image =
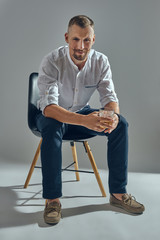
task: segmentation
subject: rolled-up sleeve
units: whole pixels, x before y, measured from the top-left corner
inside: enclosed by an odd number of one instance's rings
[[[44,115],[44,111],[45,107],[49,105],[54,104],[58,105],[58,95],[59,97],[58,90],[58,71],[56,67],[54,65],[49,58],[50,57],[45,57],[42,61],[39,71],[38,84],[40,98],[37,103],[37,106],[42,112]]]
[[[112,74],[109,62],[107,56],[105,60],[103,63],[103,68],[102,73],[100,77],[100,80],[98,84],[97,89],[99,93],[101,105],[103,107],[110,102],[119,102],[117,96],[115,92],[114,85],[112,79]]]

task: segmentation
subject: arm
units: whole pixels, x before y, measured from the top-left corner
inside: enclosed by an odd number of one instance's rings
[[[119,120],[119,118],[117,114],[119,114],[120,110],[119,109],[118,99],[114,89],[114,85],[112,79],[112,74],[108,58],[104,58],[104,65],[102,68],[102,72],[100,81],[98,87],[98,93],[99,91],[101,105],[105,107],[103,108],[108,108],[106,107],[113,109],[115,113],[113,119],[109,122],[113,122],[112,123],[111,127],[110,125],[106,123],[106,127],[104,131],[106,134],[106,132],[110,133],[117,127]]]

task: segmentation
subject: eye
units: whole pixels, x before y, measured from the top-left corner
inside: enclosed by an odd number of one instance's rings
[[[83,40],[86,42],[90,42],[90,38],[87,38]]]
[[[79,39],[75,37],[75,38],[72,39],[75,41],[79,41]]]

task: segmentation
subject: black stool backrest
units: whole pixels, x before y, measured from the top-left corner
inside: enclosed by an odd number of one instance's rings
[[[40,97],[39,96],[39,90],[37,85],[38,73],[35,72],[31,74],[29,78],[29,83],[28,100],[28,125],[32,132],[37,136],[41,137],[41,135],[36,126],[35,118],[37,114],[40,111],[37,108],[37,101],[38,101]]]

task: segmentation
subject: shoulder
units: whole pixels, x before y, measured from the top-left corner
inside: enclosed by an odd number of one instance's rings
[[[91,62],[95,62],[100,65],[102,66],[107,65],[109,64],[108,57],[104,54],[100,52],[93,49],[92,48],[90,54]]]
[[[65,46],[62,46],[60,47],[56,49],[55,49],[45,56],[44,58],[46,58],[51,61],[57,61],[57,60],[65,58],[67,54],[67,48],[69,47]]]
[[[66,46],[61,46],[63,47],[60,47],[51,51],[51,52],[44,56],[41,63],[41,66],[47,66],[45,65],[49,66],[53,67],[53,66],[57,68],[63,64],[63,63],[66,59],[67,54],[67,46],[65,47]]]
[[[99,59],[103,59],[101,60],[106,59],[107,59],[107,56],[104,54],[100,52],[95,50],[96,49],[91,49],[90,55],[91,53],[91,58]]]

